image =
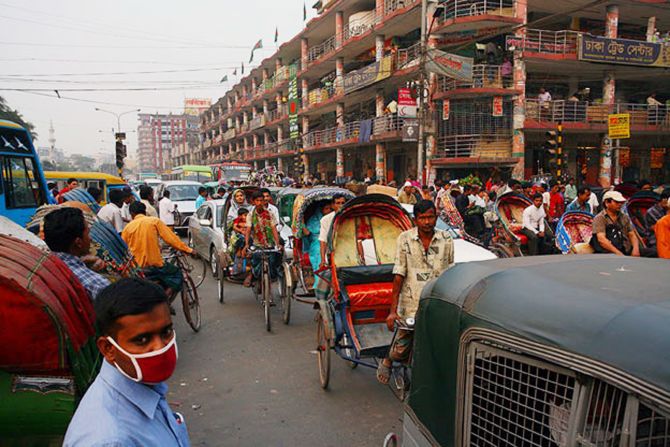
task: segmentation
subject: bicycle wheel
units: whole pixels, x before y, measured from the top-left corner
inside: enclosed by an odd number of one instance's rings
[[[290,320],[291,304],[291,292],[288,287],[286,279],[286,272],[285,270],[279,279],[279,288],[282,310],[282,315],[284,324],[289,324]]]
[[[195,287],[198,288],[203,283],[206,276],[207,270],[209,267],[207,262],[205,259],[197,258],[193,258],[183,257],[183,267],[189,274]]]
[[[189,275],[185,274],[183,287],[181,292],[182,296],[182,304],[185,317],[187,322],[194,332],[198,332],[201,326],[201,314],[198,295],[197,294],[197,289],[193,281]]]
[[[320,384],[323,389],[327,389],[329,384],[330,372],[330,349],[328,337],[322,315],[319,313],[317,317],[317,357],[319,372]]]
[[[223,271],[223,267],[219,267],[218,282],[217,287],[218,295],[218,299],[221,304],[225,303],[224,302],[224,285],[225,279]]]
[[[270,314],[271,306],[271,290],[270,277],[269,273],[266,268],[264,268],[262,280],[262,296],[264,309],[264,313],[266,329],[269,333],[271,330],[271,312]]]

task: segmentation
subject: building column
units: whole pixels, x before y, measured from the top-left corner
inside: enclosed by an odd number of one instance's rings
[[[344,149],[340,147],[336,149],[336,178],[340,179],[345,176],[344,157]]]
[[[258,135],[257,134],[253,134],[252,137],[252,147],[254,148],[258,147],[259,143]]]
[[[600,150],[599,176],[598,181],[602,187],[609,187],[612,183],[612,141],[606,133],[602,139]],[[615,39],[618,35],[618,31],[619,9],[617,5],[608,5],[605,28],[605,37]],[[603,104],[611,106],[615,104],[616,82],[614,72],[608,70],[603,81]]]
[[[283,129],[280,125],[277,130],[277,141],[279,142],[283,141]]]
[[[512,177],[516,179],[524,179],[525,175],[525,140],[524,129],[526,110],[525,112],[526,89],[526,67],[525,62],[522,57],[522,49],[517,49],[514,53],[513,82],[515,88],[519,93],[515,97],[513,107],[513,124],[512,157],[517,160],[512,172]],[[523,24],[527,24],[527,2],[521,1],[515,1],[514,14],[516,19],[521,19]],[[521,27],[515,33],[515,37],[524,39],[526,33],[526,27]]]
[[[255,77],[252,77],[251,82],[251,91],[252,95],[255,94],[257,87],[258,86],[257,81]]]
[[[344,38],[344,15],[343,11],[337,11],[335,18],[335,44],[336,48],[341,48]]]
[[[302,155],[304,168],[303,181],[303,183],[307,181],[310,175],[309,162],[309,155],[305,153],[305,154]]]
[[[282,65],[282,60],[281,58],[277,58],[275,62],[275,73],[281,69]]]
[[[252,112],[252,119],[255,118],[256,118],[257,114],[257,110],[255,106],[251,108]]]
[[[269,101],[266,99],[264,99],[263,102],[263,114],[267,116],[267,115],[269,111]]]
[[[305,109],[309,106],[309,90],[308,83],[307,79],[303,78],[301,79],[302,97],[302,108]]]
[[[258,166],[258,161],[256,160],[254,161],[253,162],[253,166],[255,171],[258,171],[259,167]]]
[[[301,70],[305,70],[307,68],[308,62],[308,54],[309,50],[308,43],[308,39],[306,38],[302,38],[301,41]]]
[[[384,12],[385,0],[375,0],[375,8],[377,16],[379,19],[383,18]]]
[[[276,95],[275,99],[278,112],[279,110],[280,112],[282,105],[282,96],[280,92],[279,91]]]
[[[646,37],[647,42],[649,42],[653,41],[653,38],[656,31],[656,16],[651,16],[653,17],[649,17],[648,21]]]
[[[344,58],[339,56],[336,60],[336,69],[335,90],[335,94],[339,94],[343,93],[343,89],[344,83],[343,79],[344,77]]]
[[[277,159],[277,170],[280,172],[284,172],[284,162],[283,158],[279,157]]]
[[[385,36],[383,35],[376,35],[375,38],[375,52],[376,62],[380,62],[384,56],[384,48]]]
[[[309,133],[309,117],[304,115],[302,117],[302,134],[303,136]]]

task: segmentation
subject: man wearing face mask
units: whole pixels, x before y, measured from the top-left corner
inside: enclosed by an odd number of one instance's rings
[[[96,323],[101,335],[97,341],[97,345],[104,358],[99,374],[82,399],[68,428],[63,445],[67,447],[92,446],[169,446],[188,447],[190,443],[184,419],[180,414],[172,412],[166,401],[167,387],[165,382],[174,372],[177,359],[177,346],[166,295],[158,285],[147,281],[133,278],[120,280],[103,290],[95,303]]]

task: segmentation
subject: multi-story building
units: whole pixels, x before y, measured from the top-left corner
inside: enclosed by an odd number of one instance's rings
[[[212,163],[227,159],[247,160],[260,167],[271,164],[291,173],[298,159],[310,174],[327,179],[377,177],[389,181],[415,174],[425,155],[425,172],[429,178],[459,177],[475,172],[484,177],[496,173],[526,177],[551,169],[545,133],[561,126],[568,173],[590,183],[608,184],[616,178],[629,181],[644,175],[658,182],[667,181],[670,120],[667,106],[650,100],[653,92],[660,101],[670,96],[670,77],[663,75],[670,64],[670,45],[655,41],[655,25],[669,22],[670,11],[648,1],[573,0],[568,4],[546,0],[451,0],[428,3],[426,53],[421,52],[421,0],[335,0],[318,4],[320,12],[296,37],[284,44],[201,115],[202,162]],[[399,89],[416,86],[423,72],[427,81],[423,132],[425,153],[419,152],[415,139],[416,129],[410,107],[397,107]],[[608,134],[608,121],[630,122],[630,138],[613,140]],[[468,76],[444,76],[442,67]],[[626,114],[620,121],[610,115]]]
[[[197,162],[196,157],[200,149],[199,117],[196,115],[186,114],[186,139],[178,142],[172,149],[172,166],[179,166],[183,165],[194,164]]]
[[[137,115],[139,121],[137,130],[138,140],[138,148],[137,155],[140,172],[168,173],[173,165],[173,149],[178,147],[185,142],[189,141],[189,131],[191,135],[191,140],[197,139],[198,131],[197,117],[180,114],[142,114]]]

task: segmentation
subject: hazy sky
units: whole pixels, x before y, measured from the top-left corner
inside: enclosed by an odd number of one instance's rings
[[[303,27],[303,0],[117,0],[113,1],[85,0],[0,0],[0,95],[37,127],[38,137],[37,146],[47,145],[49,122],[53,120],[58,146],[68,153],[92,154],[113,149],[112,127],[116,127],[116,118],[109,114],[94,111],[95,107],[121,112],[139,108],[144,112],[181,113],[184,97],[218,98],[233,84],[217,84],[226,73],[233,82],[232,71],[243,62],[247,68],[251,48],[258,39],[263,38],[264,49],[256,52],[254,60],[258,62],[273,53],[275,27],[279,28],[279,43],[289,40]],[[90,91],[68,92],[67,89],[116,89],[121,88],[160,88],[160,91]],[[122,130],[136,129],[136,112],[121,117]],[[128,149],[133,153],[137,146],[136,133],[129,133]],[[6,90],[26,88],[50,90],[30,93]],[[308,2],[308,19],[313,15],[312,0]],[[58,89],[63,99],[58,99],[52,89]],[[191,70],[165,73],[169,70]],[[148,71],[161,73],[135,73]]]

